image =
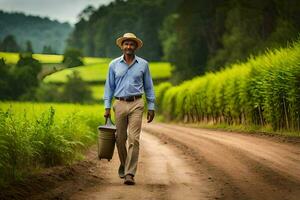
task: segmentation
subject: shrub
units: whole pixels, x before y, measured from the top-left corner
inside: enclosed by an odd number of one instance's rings
[[[74,72],[70,75],[68,75],[68,80],[66,84],[64,85],[63,90],[61,96],[62,100],[66,102],[75,102],[79,103],[88,102],[92,100],[92,94],[89,88],[87,83],[83,81],[79,74],[80,73],[76,71],[72,71]]]
[[[63,63],[68,67],[74,67],[78,66],[83,65],[83,57],[81,51],[77,49],[73,48],[71,48],[67,49],[64,53],[64,57],[62,63]]]

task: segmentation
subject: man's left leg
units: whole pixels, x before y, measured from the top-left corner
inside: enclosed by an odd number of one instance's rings
[[[137,168],[139,152],[139,142],[142,123],[142,119],[144,107],[144,102],[142,98],[139,99],[131,103],[132,104],[130,107],[128,118],[128,139],[127,137],[128,143],[128,151],[126,160],[125,165],[125,175],[129,174],[133,176],[135,175]]]

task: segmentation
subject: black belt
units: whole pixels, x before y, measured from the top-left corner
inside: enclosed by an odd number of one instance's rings
[[[141,95],[137,95],[135,96],[121,97],[115,97],[115,99],[117,99],[121,101],[125,101],[129,102],[134,101],[137,99],[141,98],[143,96]]]

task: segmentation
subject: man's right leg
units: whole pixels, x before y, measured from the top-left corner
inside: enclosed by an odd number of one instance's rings
[[[124,178],[125,174],[124,173],[125,167],[125,163],[127,156],[127,150],[126,146],[127,134],[128,118],[128,114],[126,102],[121,102],[123,101],[116,100],[113,107],[115,114],[115,118],[117,130],[116,137],[116,143],[118,151],[118,153],[120,161],[120,166],[118,171],[119,175],[120,178]]]

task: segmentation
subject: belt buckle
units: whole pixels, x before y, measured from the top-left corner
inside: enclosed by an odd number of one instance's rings
[[[126,101],[130,101],[128,102],[135,101],[136,100],[136,96],[128,96],[130,97],[126,98]]]
[[[129,101],[135,101],[135,96],[132,96],[127,99]]]

